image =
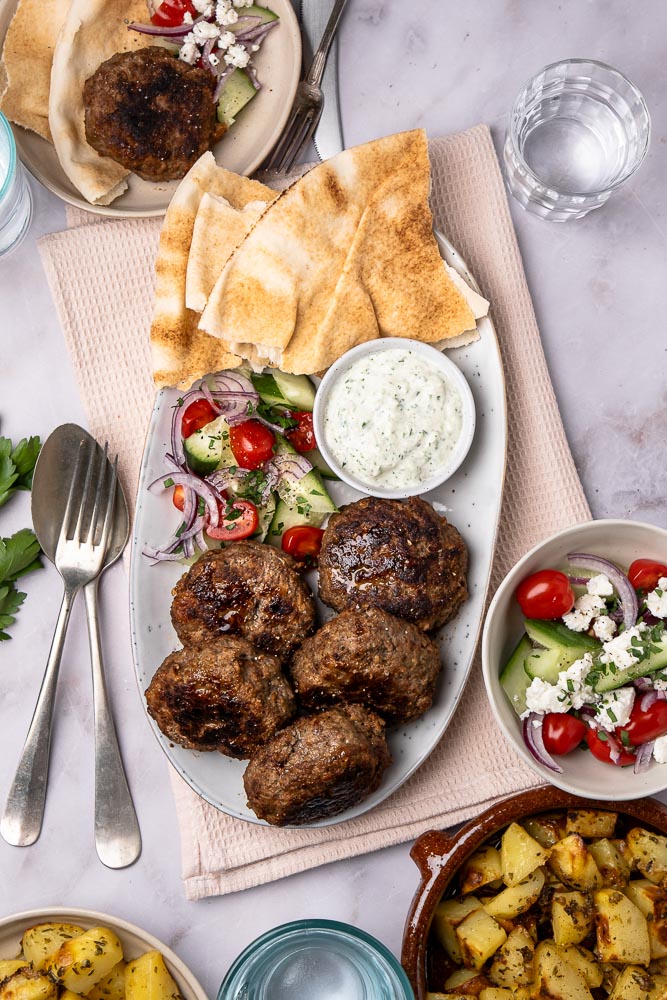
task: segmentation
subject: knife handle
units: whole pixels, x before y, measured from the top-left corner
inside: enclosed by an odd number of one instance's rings
[[[310,68],[306,77],[306,81],[313,86],[319,86],[323,76],[329,51],[334,37],[347,0],[337,0],[335,2],[320,43],[314,55]]]

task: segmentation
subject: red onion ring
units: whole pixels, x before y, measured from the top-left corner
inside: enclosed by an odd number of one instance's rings
[[[563,773],[563,768],[555,762],[546,749],[544,745],[543,734],[542,730],[543,724],[543,716],[536,713],[531,713],[523,722],[523,737],[527,747],[535,759],[541,764],[549,769],[559,773]]]
[[[179,472],[165,474],[152,482],[147,488],[152,492],[156,492],[158,486],[164,488],[165,484],[172,485],[181,485],[190,489],[205,502],[209,517],[209,522],[214,528],[219,524],[218,496],[210,484],[191,473]],[[184,509],[184,518],[187,524],[188,519]]]
[[[584,553],[569,553],[566,558],[569,564],[585,570],[606,575],[618,593],[619,601],[623,611],[623,621],[627,629],[633,627],[637,621],[638,611],[638,602],[635,590],[627,576],[614,564],[608,560],[595,555]]]
[[[297,482],[310,472],[314,466],[302,455],[296,455],[286,454],[274,456],[270,461],[271,466],[277,471],[279,478],[292,482]]]
[[[634,766],[634,773],[637,774],[646,772],[651,762],[655,741],[651,741],[638,746],[636,752],[636,758]]]
[[[640,703],[640,708],[641,712],[646,712],[655,702],[659,700],[659,692],[652,690],[642,696]]]

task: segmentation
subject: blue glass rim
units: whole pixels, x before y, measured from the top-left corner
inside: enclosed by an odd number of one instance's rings
[[[318,918],[293,921],[278,926],[266,932],[255,939],[237,956],[225,976],[218,992],[217,1000],[233,1000],[223,993],[232,983],[252,955],[266,946],[298,933],[314,930],[330,930],[340,939],[349,938],[366,944],[384,960],[396,978],[405,995],[406,1000],[413,1000],[414,994],[409,979],[399,961],[385,945],[372,935],[352,925],[338,921]]]
[[[15,142],[12,129],[7,119],[1,111],[0,114],[0,126],[6,137],[9,153],[9,159],[6,170],[5,176],[0,187],[0,200],[4,197],[12,180],[15,173],[17,155]]]

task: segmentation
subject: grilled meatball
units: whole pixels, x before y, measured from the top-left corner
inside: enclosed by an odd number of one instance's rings
[[[280,732],[251,757],[244,775],[244,783],[249,805],[259,818],[278,826],[312,823],[338,814],[361,801],[378,787],[391,758],[384,734],[384,723],[377,715],[358,705],[334,707],[318,714],[301,718]]]
[[[367,497],[348,505],[330,519],[323,538],[319,562],[319,591],[321,599],[336,610],[373,606],[414,623],[424,630],[434,629],[452,618],[468,595],[466,581],[467,549],[458,531],[421,498],[414,497],[404,501]]]
[[[314,598],[289,555],[271,546],[248,541],[240,541],[223,549],[213,550],[200,557],[174,588],[171,615],[174,627],[182,644],[198,643],[225,633],[239,634],[250,640],[258,648],[287,660],[300,642],[315,630]]]
[[[380,714],[388,724],[402,723],[419,716],[431,707],[437,677],[441,667],[438,647],[417,627],[380,609],[372,608],[346,611],[330,621],[304,643],[295,655],[290,669],[293,685],[299,701],[308,709],[342,701],[366,705]]]
[[[289,723],[295,713],[295,698],[275,656],[257,651],[246,639],[229,636],[172,652],[157,670],[146,692],[148,711],[166,736],[184,748],[210,751],[217,750],[231,758],[245,758],[270,738],[281,727]]]
[[[200,68],[190,66],[162,47],[153,46],[133,51],[118,53],[102,63],[84,85],[85,129],[87,142],[101,155],[109,157],[148,181],[165,181],[182,178],[196,160],[220,138],[226,129],[217,122],[216,105],[213,99],[216,82],[212,74]]]

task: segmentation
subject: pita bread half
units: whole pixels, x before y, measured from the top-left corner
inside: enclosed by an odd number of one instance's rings
[[[186,308],[186,286],[187,268],[195,221],[202,198],[207,193],[226,202],[232,210],[240,213],[250,204],[260,201],[266,203],[275,193],[263,185],[217,166],[213,154],[208,150],[193,166],[180,183],[167,210],[161,231],[156,266],[156,287],[153,320],[150,331],[154,379],[157,385],[188,386],[197,378],[208,373],[239,366],[241,359],[228,351],[224,343],[198,330],[199,314]]]
[[[9,120],[22,127],[32,130],[48,141],[52,141],[48,120],[48,112],[51,71],[54,51],[59,32],[65,20],[70,0],[20,0],[7,30],[2,52],[0,108]]]
[[[278,194],[271,191],[269,199],[250,202],[240,209],[235,208],[224,198],[207,192],[203,195],[197,211],[187,265],[186,286],[186,308],[202,313],[218,277],[233,253],[242,242]]]
[[[85,134],[83,92],[85,82],[104,61],[116,53],[138,49],[147,46],[146,37],[128,29],[128,21],[146,21],[147,11],[145,0],[72,0],[56,45],[51,73],[49,107],[49,125],[59,161],[68,178],[91,204],[108,205],[126,189],[129,171],[111,158],[101,156],[87,143]]]

